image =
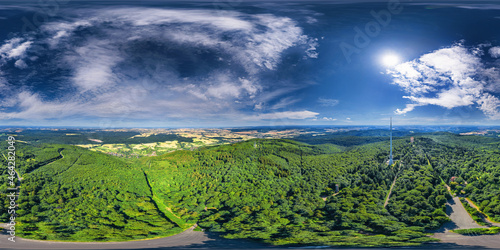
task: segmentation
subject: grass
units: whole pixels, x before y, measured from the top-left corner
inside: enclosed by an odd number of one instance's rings
[[[500,227],[492,227],[488,228],[482,228],[464,229],[452,230],[452,232],[464,235],[490,235],[499,234],[500,232]]]
[[[153,237],[148,236],[140,235],[132,239],[127,236],[118,237],[111,239],[105,239],[97,240],[91,236],[88,238],[67,238],[65,239],[56,237],[56,236],[49,237],[42,239],[37,237],[33,237],[33,235],[19,235],[25,239],[38,240],[42,240],[45,242],[89,242],[93,243],[100,242],[122,242],[143,241],[157,239],[168,237],[179,234],[185,230],[177,227],[171,229],[164,231],[160,234]]]
[[[170,220],[184,230],[189,228],[195,224],[193,223],[187,222],[185,221],[181,218],[173,213],[171,209],[165,204],[161,198],[157,197],[154,193],[154,189],[151,189],[152,195],[152,199],[156,204],[159,210]],[[148,184],[151,188],[151,182],[150,184],[149,179],[147,179]]]
[[[495,220],[492,218],[487,214],[481,211],[478,212],[480,213],[484,216],[486,216],[486,218],[490,221],[494,223],[500,223],[498,220]],[[472,200],[468,199],[468,200],[478,207],[480,207],[476,205],[478,204],[475,204]]]
[[[302,238],[289,238],[281,239],[273,242],[267,241],[267,243],[273,244],[279,246],[285,246],[292,247],[308,245],[312,247],[315,246],[349,247],[404,247],[419,246],[423,243],[436,242],[440,240],[428,237],[423,237],[407,241],[403,238],[395,236],[375,235],[366,235],[354,233],[346,233],[349,235],[340,235],[345,233],[344,232],[338,231],[331,231],[320,237],[314,238],[305,236]]]
[[[186,229],[192,226],[193,226],[194,223],[190,223],[185,221],[181,218],[174,214],[168,206],[166,206],[162,200],[154,195],[153,194],[153,199],[158,206],[159,210],[173,222],[183,229]]]

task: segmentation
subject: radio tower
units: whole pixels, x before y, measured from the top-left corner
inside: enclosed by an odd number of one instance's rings
[[[389,161],[389,165],[392,165],[393,163],[392,147],[392,116],[390,119],[390,152]]]

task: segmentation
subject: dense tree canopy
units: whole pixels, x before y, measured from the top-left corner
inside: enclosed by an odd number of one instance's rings
[[[23,237],[42,239],[99,241],[128,240],[170,235],[179,232],[195,223],[205,229],[219,233],[228,238],[248,238],[275,244],[296,244],[362,246],[383,246],[414,245],[434,240],[426,236],[425,230],[436,229],[449,220],[445,213],[445,203],[449,197],[444,183],[450,184],[453,192],[469,197],[492,219],[500,220],[500,180],[498,139],[442,134],[416,135],[414,144],[405,136],[394,141],[394,165],[388,166],[388,141],[371,142],[371,137],[359,146],[324,144],[312,145],[285,139],[257,139],[233,144],[202,148],[194,151],[178,151],[155,157],[145,157],[138,159],[123,159],[73,146],[54,144],[33,144],[17,143],[17,171],[24,177],[18,202],[19,230]],[[0,198],[6,202],[7,163],[4,157],[0,161],[1,181]],[[2,206],[0,212],[2,221],[7,219],[6,206]],[[387,196],[394,180],[391,196]],[[334,191],[337,184],[341,192]]]

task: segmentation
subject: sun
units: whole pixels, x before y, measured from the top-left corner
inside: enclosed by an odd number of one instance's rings
[[[381,58],[381,62],[384,66],[388,67],[392,67],[396,65],[400,62],[400,58],[397,54],[391,53],[389,54],[384,54]]]

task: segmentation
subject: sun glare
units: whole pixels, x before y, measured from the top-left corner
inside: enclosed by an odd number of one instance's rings
[[[391,67],[397,65],[400,61],[400,59],[398,55],[394,54],[386,54],[382,56],[381,61],[383,65],[387,67]]]

